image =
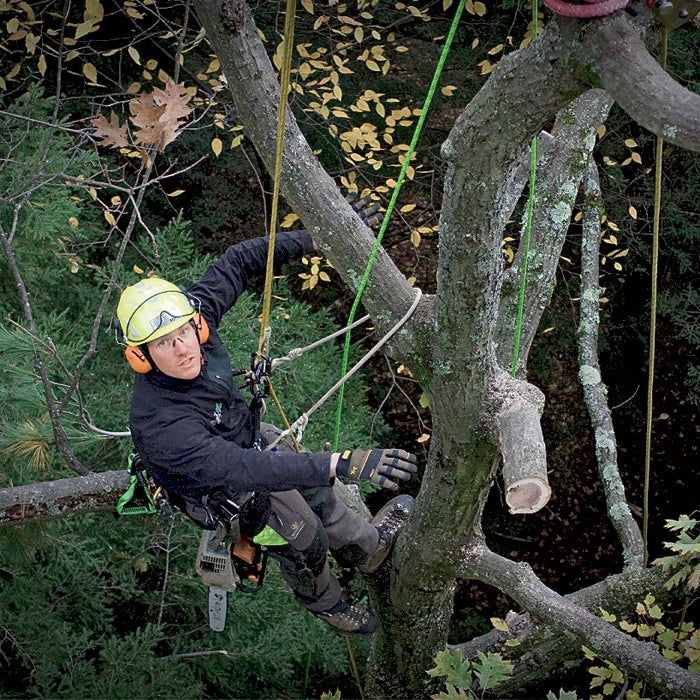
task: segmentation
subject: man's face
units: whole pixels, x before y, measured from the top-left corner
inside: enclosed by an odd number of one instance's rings
[[[147,345],[152,358],[159,370],[170,377],[187,380],[196,378],[199,374],[201,369],[201,350],[198,337],[193,324],[188,322],[164,336],[148,343]]]

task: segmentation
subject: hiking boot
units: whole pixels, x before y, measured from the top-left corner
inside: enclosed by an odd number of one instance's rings
[[[374,614],[362,605],[342,599],[328,611],[316,612],[312,613],[327,623],[342,634],[349,635],[360,635],[373,633],[377,627],[377,620]]]
[[[398,534],[407,521],[414,506],[414,499],[408,495],[399,495],[386,503],[377,513],[370,523],[378,529],[379,541],[376,551],[363,563],[357,567],[364,574],[372,574],[384,563],[392,548]]]

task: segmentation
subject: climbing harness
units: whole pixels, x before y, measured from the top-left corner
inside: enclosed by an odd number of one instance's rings
[[[156,513],[162,517],[169,518],[174,514],[173,508],[169,502],[163,489],[157,487],[154,481],[147,474],[145,467],[137,454],[129,454],[127,469],[130,479],[129,485],[126,492],[118,499],[116,510],[121,515],[131,515]]]
[[[117,512],[121,515],[157,514],[164,518],[173,518],[177,512],[183,512],[202,529],[196,560],[196,570],[208,588],[208,603],[209,625],[213,631],[224,631],[227,607],[227,593],[238,590],[244,593],[256,593],[262,588],[267,565],[268,553],[265,547],[283,545],[287,542],[267,525],[255,536],[249,537],[242,533],[240,519],[241,507],[232,500],[224,497],[214,498],[205,497],[198,502],[177,498],[171,500],[165,490],[157,486],[152,477],[148,475],[144,464],[137,453],[129,456],[127,470],[130,476],[129,486],[117,503]],[[254,493],[249,500],[257,498]]]

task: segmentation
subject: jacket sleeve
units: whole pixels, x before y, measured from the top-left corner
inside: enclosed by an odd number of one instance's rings
[[[269,237],[260,237],[230,246],[219,259],[209,267],[199,282],[194,284],[188,291],[201,303],[201,309],[208,321],[218,327],[224,314],[231,308],[238,298],[247,288],[249,279],[265,272],[269,242]],[[276,267],[290,261],[311,253],[315,250],[313,240],[307,231],[278,232],[275,237],[275,248],[274,263]]]
[[[294,453],[267,451],[244,448],[209,431],[202,416],[193,414],[190,407],[176,412],[171,406],[170,410],[161,412],[149,421],[145,431],[136,429],[133,436],[139,453],[147,464],[149,472],[160,486],[186,497],[199,497],[216,489],[225,489],[232,492],[243,491],[279,491],[331,485],[329,470],[330,453]]]

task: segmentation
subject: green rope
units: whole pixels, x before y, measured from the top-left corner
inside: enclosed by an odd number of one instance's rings
[[[348,325],[352,324],[363,293],[365,289],[385,231],[391,216],[424,123],[452,42],[464,8],[464,2],[459,0],[456,11],[424,104],[395,186],[383,220],[377,235],[375,243],[356,294],[349,316]],[[333,449],[337,450],[339,440],[344,394],[344,384],[340,388],[337,402],[336,421]],[[349,361],[350,333],[348,332],[345,337],[341,376],[346,374]]]
[[[528,264],[534,206],[536,177],[536,162],[537,158],[536,137],[531,139],[530,158],[530,175],[525,230],[523,244],[522,266],[518,299],[517,314],[513,357],[511,373],[514,378],[517,373],[522,332],[522,325],[524,309],[524,302],[527,280]],[[536,37],[538,25],[538,0],[533,0],[532,7],[532,25],[533,41]]]

